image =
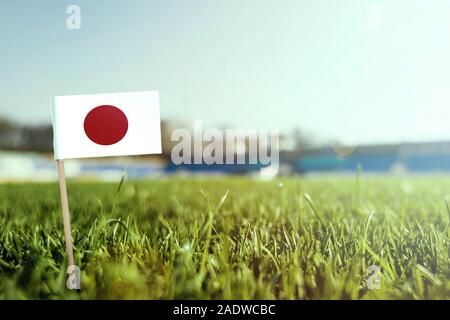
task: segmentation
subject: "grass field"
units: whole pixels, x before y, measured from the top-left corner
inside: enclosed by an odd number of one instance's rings
[[[76,262],[82,270],[82,292],[70,292],[65,287],[65,257],[62,220],[57,184],[5,184],[0,186],[0,298],[94,299],[170,299],[174,298],[239,299],[450,299],[449,241],[449,209],[446,204],[446,197],[450,192],[450,178],[349,178],[285,179],[266,182],[242,178],[180,179],[112,184],[69,182],[69,191]],[[380,290],[369,290],[366,285],[369,265],[378,265],[381,269]]]

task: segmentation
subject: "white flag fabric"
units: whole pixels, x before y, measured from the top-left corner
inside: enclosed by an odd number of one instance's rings
[[[143,92],[111,93],[86,95],[56,96],[52,98],[52,117],[54,136],[54,158],[59,159],[134,155],[151,154],[161,154],[161,136],[160,127],[159,96],[157,91],[145,91]]]

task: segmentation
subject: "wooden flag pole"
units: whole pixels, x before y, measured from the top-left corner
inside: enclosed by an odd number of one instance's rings
[[[64,233],[66,246],[66,250],[68,257],[68,265],[70,266],[74,265],[74,259],[72,241],[71,229],[70,220],[70,216],[68,202],[66,182],[65,175],[64,164],[63,160],[56,160],[59,179],[60,192],[63,217],[64,229]]]

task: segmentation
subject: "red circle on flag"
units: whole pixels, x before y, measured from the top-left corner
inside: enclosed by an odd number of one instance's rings
[[[123,139],[127,132],[128,128],[128,121],[126,116],[123,111],[116,107],[111,105],[102,105],[96,107],[89,112],[85,118],[84,123],[84,130],[89,139],[95,143],[102,145],[111,145],[116,143]]]

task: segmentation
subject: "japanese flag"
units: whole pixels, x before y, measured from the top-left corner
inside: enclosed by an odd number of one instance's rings
[[[52,116],[54,135],[54,155],[55,159],[115,156],[153,154],[161,153],[160,119],[159,108],[159,97],[157,91],[147,91],[143,92],[113,93],[87,95],[57,96],[52,98]]]

